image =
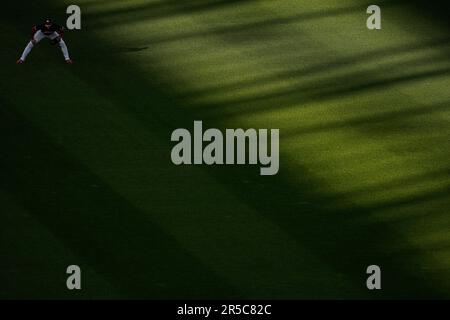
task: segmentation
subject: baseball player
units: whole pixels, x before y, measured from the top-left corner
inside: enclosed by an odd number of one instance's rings
[[[46,19],[43,24],[38,25],[33,27],[32,30],[31,40],[28,44],[23,52],[22,56],[17,60],[16,64],[23,64],[34,46],[44,38],[47,38],[51,40],[51,44],[55,45],[58,44],[64,56],[65,60],[67,64],[73,64],[73,62],[70,58],[69,54],[68,49],[63,39],[64,32],[64,28],[54,23],[53,23],[51,19]]]

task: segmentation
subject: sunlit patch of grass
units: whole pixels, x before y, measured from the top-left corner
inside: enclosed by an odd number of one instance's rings
[[[421,195],[437,193],[448,188],[449,180],[445,170],[442,176],[433,176],[433,171],[445,169],[449,145],[448,112],[445,108],[448,98],[449,75],[445,72],[450,67],[448,40],[428,47],[429,33],[437,40],[446,36],[445,32],[414,16],[408,17],[404,7],[397,5],[383,7],[383,31],[369,32],[365,26],[365,7],[361,6],[361,12],[354,8],[362,3],[355,1],[340,2],[338,7],[333,0],[315,4],[292,2],[280,5],[267,1],[200,12],[190,12],[158,19],[131,19],[124,25],[111,26],[101,32],[101,36],[110,40],[119,37],[122,45],[149,45],[148,50],[126,56],[142,73],[158,74],[196,115],[228,127],[278,127],[286,137],[281,143],[282,161],[282,173],[291,184],[301,183],[303,178],[297,167],[305,168],[318,183],[316,191],[335,198],[329,206],[349,210],[355,207],[369,208],[370,216],[388,220],[390,216],[413,216],[410,225],[421,225],[421,220],[414,219],[415,206],[402,205],[393,209],[382,209],[390,202],[419,199]],[[417,251],[416,262],[428,254],[416,239],[434,239],[433,229],[420,229],[411,234],[404,225],[396,225],[402,242]],[[347,7],[348,12],[301,19],[305,14]],[[448,255],[441,251],[438,259],[433,259],[436,272],[446,273],[439,263],[448,264]],[[245,26],[266,19],[271,23],[252,30]],[[275,24],[269,21],[296,16],[300,18]],[[403,45],[407,48],[412,42],[424,45],[402,51],[397,49]],[[430,246],[448,240],[442,232]],[[396,183],[416,176],[424,178],[403,184]],[[283,75],[290,70],[299,70],[296,75]]]

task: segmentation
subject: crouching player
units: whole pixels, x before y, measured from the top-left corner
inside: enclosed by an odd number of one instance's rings
[[[33,27],[32,30],[31,40],[26,47],[22,55],[19,60],[17,60],[16,64],[23,64],[34,46],[44,38],[50,39],[52,44],[58,44],[64,56],[65,60],[67,64],[72,64],[73,62],[70,58],[69,54],[68,49],[63,39],[64,32],[64,28],[54,23],[53,23],[51,19],[46,19],[44,23]]]

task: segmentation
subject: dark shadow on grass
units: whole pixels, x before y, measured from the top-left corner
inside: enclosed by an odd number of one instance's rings
[[[227,92],[271,84],[284,79],[300,79],[304,77],[312,76],[334,72],[352,66],[359,65],[376,60],[381,60],[385,58],[407,53],[415,52],[419,52],[423,50],[433,48],[450,49],[450,37],[439,38],[419,43],[413,43],[383,48],[345,57],[341,57],[336,59],[323,61],[320,63],[311,65],[306,68],[297,68],[294,63],[291,69],[255,78],[248,80],[236,81],[230,84],[226,84],[215,87],[209,87],[192,91],[184,92],[178,96],[181,99],[188,99],[193,96],[209,95],[222,92]],[[427,58],[428,63],[431,59]]]
[[[147,46],[145,47],[127,47],[115,48],[114,53],[123,53],[134,52],[138,52],[146,50],[150,47]]]
[[[223,116],[249,114],[291,107],[299,103],[307,103],[313,101],[327,100],[366,91],[386,88],[397,85],[415,81],[425,81],[437,77],[444,76],[450,73],[450,65],[423,71],[407,71],[409,67],[428,67],[430,61],[445,63],[450,63],[450,59],[447,53],[443,53],[432,57],[428,56],[406,62],[397,63],[389,63],[371,70],[357,71],[348,72],[342,75],[332,76],[326,76],[318,80],[308,80],[308,76],[313,76],[319,73],[318,69],[316,73],[297,73],[298,81],[304,79],[302,84],[297,85],[293,85],[285,89],[278,90],[273,93],[250,95],[243,97],[227,99],[219,102],[210,102],[206,104],[199,104],[192,106],[203,110],[203,112],[211,113],[211,118]],[[323,72],[327,71],[325,66]]]
[[[160,19],[182,15],[218,10],[224,7],[241,6],[253,2],[258,3],[254,0],[204,0],[183,2],[174,0],[140,5],[130,8],[123,8],[110,10],[106,10],[102,15],[102,19],[96,22],[92,22],[94,27],[103,28],[111,26],[117,21],[125,24],[131,22]],[[183,29],[171,36],[154,37],[148,44],[156,44],[173,41],[177,41],[209,36],[213,35],[218,36],[230,36],[229,40],[234,40],[244,33],[282,25],[305,22],[360,12],[364,13],[370,2],[354,5],[335,8],[331,8],[325,11],[319,10],[283,17],[273,17],[269,19],[257,20],[242,24],[232,24],[222,27],[211,28],[205,31],[191,32],[183,32]],[[406,0],[384,0],[377,3],[384,8],[406,4]],[[90,19],[92,16],[88,13],[85,18]],[[94,13],[92,17],[98,17]]]
[[[450,5],[449,1],[443,0],[428,1],[426,0],[412,0],[408,2],[410,6],[415,7],[417,13],[421,15],[425,15],[429,19],[435,24],[444,26],[448,28],[450,27],[450,21],[449,17],[450,9]]]
[[[8,193],[66,246],[97,272],[105,277],[118,288],[121,294],[128,298],[166,299],[206,298],[217,295],[223,297],[239,297],[238,292],[196,258],[192,256],[173,238],[151,222],[150,218],[135,208],[98,177],[59,147],[52,143],[51,139],[7,105],[4,100],[0,100],[0,145],[2,151],[0,155],[0,188]],[[83,289],[95,296],[95,290],[87,278],[83,280]],[[67,295],[65,287],[61,284],[61,297],[47,297],[42,287],[42,298],[60,298]],[[6,257],[6,261],[2,260],[3,265],[14,264],[14,257]],[[14,246],[15,239],[5,239],[7,243],[1,243],[2,246]],[[55,275],[54,279],[48,277],[47,281],[52,282],[60,278]],[[18,273],[22,277],[27,277],[27,273]],[[30,243],[30,251],[35,245]],[[67,265],[73,264],[72,260]]]
[[[92,26],[97,28],[108,27],[116,23],[125,24],[132,22],[136,22],[144,20],[156,20],[183,14],[204,13],[212,10],[216,10],[225,7],[229,7],[243,4],[243,3],[255,1],[256,0],[194,0],[188,1],[166,0],[164,1],[150,2],[131,7],[125,7],[118,9],[107,10],[100,13],[102,18],[100,22],[93,22]],[[97,12],[92,15],[88,12],[83,16],[87,19],[95,18],[92,21],[98,18]]]

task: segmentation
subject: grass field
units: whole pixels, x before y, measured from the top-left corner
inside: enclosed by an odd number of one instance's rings
[[[382,11],[382,30],[370,31],[366,27],[368,1],[349,0],[297,1],[216,0],[166,1],[134,0],[78,0],[82,13],[82,30],[68,32],[65,38],[75,64],[65,65],[60,51],[43,41],[32,51],[25,65],[14,65],[27,42],[31,26],[49,16],[63,25],[69,1],[31,1],[6,3],[0,12],[0,219],[0,298],[150,298],[154,299],[197,298],[310,299],[450,298],[450,40],[447,5],[423,5],[421,1],[378,1]],[[275,176],[260,176],[258,166],[174,166],[170,159],[172,131],[177,128],[192,128],[194,120],[202,120],[206,128],[280,128],[280,173]],[[66,290],[66,266],[75,264],[82,268],[82,291]],[[366,287],[366,266],[378,264],[382,271],[382,290],[369,291]]]

